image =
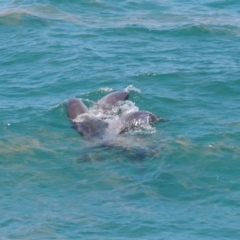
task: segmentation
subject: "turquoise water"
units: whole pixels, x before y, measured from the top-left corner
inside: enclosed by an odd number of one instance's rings
[[[1,108],[0,127],[0,239],[196,239],[239,239],[240,199],[240,106],[239,94],[240,90],[240,4],[237,0],[163,1],[107,1],[100,0],[80,1],[51,0],[39,1],[2,1],[0,11],[0,104]],[[81,98],[88,107],[111,91],[129,89],[131,103],[140,109],[149,111],[166,119],[148,131],[130,132],[117,137],[113,147],[97,147],[81,138],[71,127],[66,115],[66,100],[70,97]]]

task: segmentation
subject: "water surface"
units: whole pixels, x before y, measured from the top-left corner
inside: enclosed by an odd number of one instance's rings
[[[1,91],[0,98],[1,113],[0,118],[0,179],[1,183],[0,198],[0,238],[5,239],[216,239],[239,239],[239,211],[240,181],[239,172],[240,110],[239,103],[240,81],[239,39],[240,33],[240,14],[238,1],[203,0],[199,1],[131,1],[125,0],[121,2],[96,0],[84,1],[47,0],[43,1],[8,1],[2,0],[0,12],[0,87]],[[149,111],[168,120],[155,126],[150,132],[131,133],[117,138],[118,148],[93,147],[72,129],[66,115],[65,102],[70,97],[81,98],[88,107],[95,101],[112,91],[130,88],[130,99],[139,109]],[[144,149],[143,155],[137,151],[140,147]]]

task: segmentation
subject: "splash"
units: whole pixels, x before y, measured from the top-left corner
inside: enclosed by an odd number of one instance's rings
[[[106,87],[104,88],[99,88],[99,91],[102,93],[108,93],[114,90],[114,89]]]
[[[134,85],[131,85],[127,86],[124,90],[124,91],[129,92],[130,91],[134,91],[140,93],[141,93],[141,90],[140,89],[133,86]]]

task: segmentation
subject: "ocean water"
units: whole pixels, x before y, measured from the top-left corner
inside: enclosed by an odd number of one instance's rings
[[[0,0],[0,184],[0,239],[185,239],[239,239],[240,199],[240,100],[240,3],[236,0],[163,1],[151,0],[144,1],[76,0],[72,1],[58,0],[20,0]],[[91,140],[85,140],[72,129],[66,115],[66,100],[71,97],[80,98],[89,108],[100,98],[113,91],[127,89],[130,94],[128,109],[147,110],[167,120],[149,128],[117,135],[109,148],[94,144]]]

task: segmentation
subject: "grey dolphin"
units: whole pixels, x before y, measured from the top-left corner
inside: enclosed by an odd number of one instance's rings
[[[117,120],[110,124],[103,120],[101,120],[93,116],[89,115],[89,111],[82,101],[75,98],[70,98],[67,103],[67,114],[69,118],[73,125],[74,129],[84,137],[88,139],[92,137],[101,137],[116,136],[117,134],[125,132],[131,129],[142,127],[145,124],[152,124],[157,122],[160,119],[151,112],[143,111],[136,111],[123,115]],[[98,103],[103,104],[116,104],[118,101],[125,100],[129,97],[129,93],[122,91],[111,93],[101,99]],[[78,121],[73,120],[78,116],[80,116]]]
[[[110,138],[117,135],[128,131],[132,129],[135,129],[150,125],[152,125],[160,120],[164,120],[160,118],[159,118],[152,113],[147,111],[134,111],[121,116],[118,120],[111,122],[106,129],[104,133],[104,137],[106,138]]]
[[[89,111],[88,109],[82,101],[78,99],[74,98],[70,98],[67,102],[67,112],[68,118],[72,121],[79,115],[86,113],[90,112]]]
[[[120,117],[113,114],[115,120],[108,122],[108,118],[102,120],[94,116],[92,111],[89,111],[82,101],[75,98],[72,98],[67,101],[67,115],[72,124],[74,129],[86,139],[92,141],[95,147],[103,147],[107,149],[113,149],[117,150],[121,153],[126,153],[127,151],[129,157],[135,160],[143,160],[147,156],[151,155],[155,155],[158,151],[158,149],[154,149],[152,152],[152,147],[147,147],[147,148],[140,143],[136,144],[136,140],[131,139],[127,142],[129,137],[124,135],[118,135],[132,129],[140,128],[146,124],[153,124],[160,120],[157,116],[150,112],[144,111],[137,111],[128,113],[121,116]],[[111,93],[100,99],[96,105],[96,110],[110,110],[112,114],[114,110],[111,110],[115,107],[120,109],[120,105],[117,105],[118,102],[127,100],[129,96],[129,92],[121,91]],[[93,148],[89,149],[92,153]],[[132,142],[134,144],[131,146]]]
[[[128,99],[129,97],[129,93],[125,91],[115,91],[117,92],[113,92],[108,94],[101,99],[99,100],[97,104],[100,105],[114,105],[118,102],[120,101],[124,101]]]
[[[129,97],[129,93],[125,91],[117,91],[110,93],[105,96],[96,103],[93,106],[93,110],[98,111],[100,110],[101,111],[106,114],[119,114],[120,108],[117,104],[118,102],[127,100]]]
[[[74,98],[70,98],[67,102],[67,114],[69,119],[72,123],[74,129],[83,136],[83,137],[88,139],[92,137],[97,137],[101,136],[108,125],[109,124],[105,122],[92,116],[88,115],[89,111],[88,109],[82,101],[78,99]],[[76,117],[77,117],[80,116],[78,120],[79,121],[75,121]]]
[[[121,116],[119,120],[120,124],[120,129],[119,133],[122,133],[127,131],[133,128],[137,127],[141,127],[141,125],[145,124],[149,124],[151,125],[159,121],[160,119],[152,113],[147,111],[135,111]]]

